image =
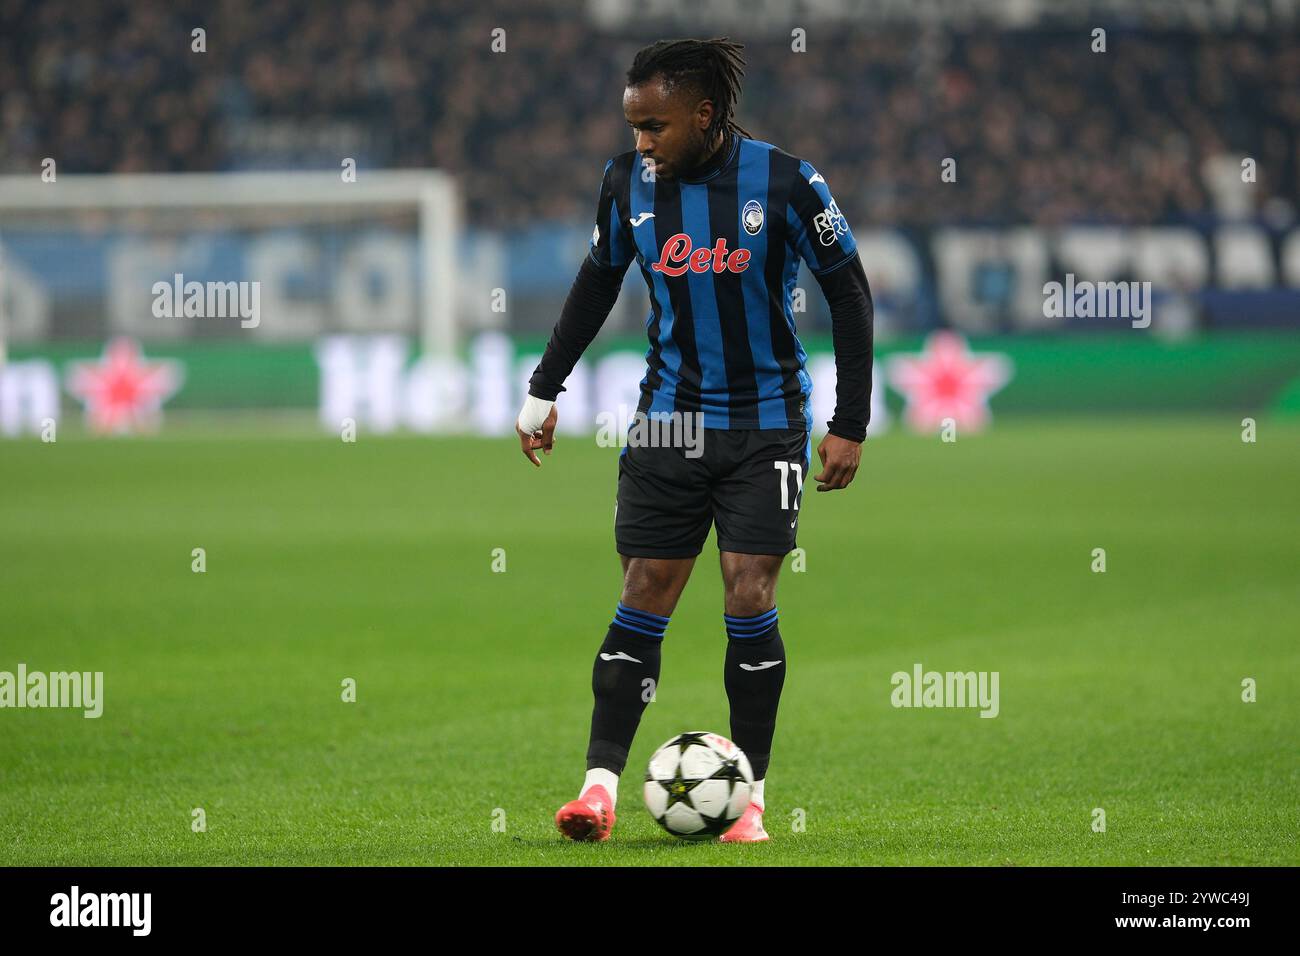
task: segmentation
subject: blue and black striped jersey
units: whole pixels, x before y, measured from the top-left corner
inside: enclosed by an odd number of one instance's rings
[[[811,383],[791,304],[800,258],[820,277],[852,261],[857,243],[824,178],[809,164],[766,142],[733,135],[720,163],[697,179],[657,179],[645,170],[635,150],[613,157],[605,167],[588,256],[598,265],[622,271],[637,261],[649,292],[647,372],[641,384],[640,412],[702,412],[704,428],[740,429],[793,427],[811,429]]]
[[[792,297],[800,258],[808,264],[830,305],[837,377],[835,415],[827,424],[831,433],[861,443],[870,417],[873,312],[870,291],[852,234],[825,181],[813,166],[767,143],[732,134],[711,161],[679,178],[655,180],[632,150],[606,162],[588,255],[582,264],[544,354],[529,382],[529,394],[552,401],[613,307],[629,264],[637,260],[649,292],[650,306],[645,325],[650,344],[638,411],[647,416],[676,412],[701,412],[705,428],[744,429],[795,427],[811,431],[811,381],[793,316]]]

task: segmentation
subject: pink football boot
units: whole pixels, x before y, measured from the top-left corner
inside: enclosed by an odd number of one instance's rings
[[[615,821],[613,803],[606,788],[598,784],[590,787],[578,798],[567,803],[557,811],[555,819],[557,827],[564,836],[574,841],[603,841],[608,839]]]
[[[763,825],[762,817],[764,810],[759,804],[751,802],[738,820],[719,838],[720,842],[760,842],[769,840],[770,838]]]

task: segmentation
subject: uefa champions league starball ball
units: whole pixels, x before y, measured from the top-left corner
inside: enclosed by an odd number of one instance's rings
[[[703,840],[719,837],[740,817],[750,802],[753,788],[752,768],[744,752],[726,737],[708,732],[687,732],[674,737],[659,748],[650,759],[645,778],[644,797],[649,812],[666,831],[682,839]]]

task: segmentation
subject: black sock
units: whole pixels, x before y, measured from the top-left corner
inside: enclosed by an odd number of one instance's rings
[[[786,673],[785,652],[777,621],[776,607],[765,613],[747,618],[724,615],[728,636],[724,682],[730,705],[730,721],[732,740],[748,757],[756,780],[764,779],[768,769],[779,701]]]
[[[595,700],[587,756],[587,769],[603,768],[620,775],[626,764],[630,748],[644,710],[656,690],[660,672],[661,644],[670,618],[626,607],[620,601],[614,620],[594,661],[592,687]]]

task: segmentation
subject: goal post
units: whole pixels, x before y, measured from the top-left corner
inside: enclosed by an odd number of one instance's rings
[[[151,274],[168,281],[179,263],[193,262],[198,273],[226,271],[219,278],[291,282],[285,270],[313,271],[304,284],[346,283],[344,292],[313,320],[293,290],[275,296],[297,320],[276,330],[272,314],[266,337],[307,338],[332,331],[366,331],[365,313],[375,270],[407,287],[392,288],[376,313],[385,315],[386,331],[405,332],[418,339],[424,352],[450,356],[460,344],[456,286],[460,213],[457,183],[448,173],[436,170],[361,170],[350,183],[337,172],[257,172],[146,174],[61,174],[48,183],[38,175],[0,176],[0,232],[9,244],[0,250],[0,276],[7,272],[11,297],[27,291],[25,302],[46,303],[46,309],[26,309],[10,324],[9,339],[24,335],[34,342],[78,330],[95,336],[95,280],[73,272],[92,260],[101,265],[103,336],[113,333],[116,315],[135,323],[141,298],[138,279]],[[49,302],[51,287],[63,284],[68,294]],[[173,339],[188,334],[159,328],[159,334]],[[208,336],[214,330],[189,328],[189,334]],[[272,275],[259,275],[258,265],[271,268]],[[150,249],[156,266],[150,274]],[[0,296],[0,318],[6,313]]]

